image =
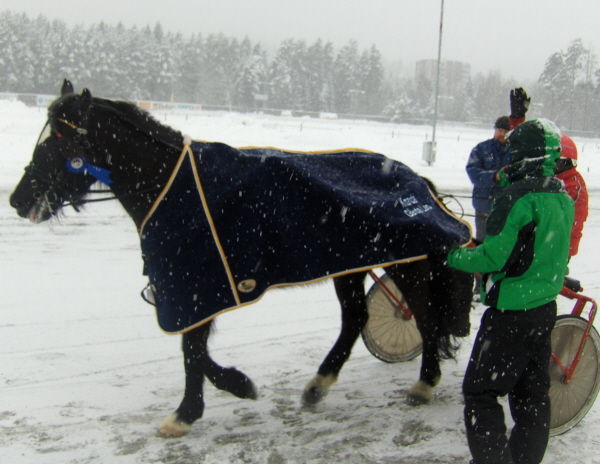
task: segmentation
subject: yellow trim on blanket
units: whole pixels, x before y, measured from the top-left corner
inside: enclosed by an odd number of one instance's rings
[[[375,154],[381,154],[370,150],[357,148],[346,148],[330,150],[305,151],[299,150],[293,150],[283,149],[278,147],[266,146],[244,146],[242,147],[232,147],[238,150],[265,149],[270,149],[280,151],[285,153],[308,154],[333,154],[338,153],[357,152]],[[210,141],[199,139],[193,139],[194,142],[209,143],[223,143],[219,142]]]
[[[160,194],[157,198],[144,219],[139,229],[139,235],[141,236],[145,225],[150,218],[153,214],[163,198],[169,190],[178,172],[189,147],[190,146],[184,146],[177,163],[167,183]]]
[[[202,202],[205,214],[210,225],[211,231],[223,263],[237,305],[240,305],[240,299],[229,265],[222,247],[211,216],[208,207],[199,177],[194,157],[190,145],[184,145],[178,161],[165,187],[152,206],[142,223],[139,230],[139,234],[141,237],[145,225],[152,216],[160,203],[169,190],[174,180],[177,175],[185,157],[188,156],[192,165],[192,169],[200,198]]]
[[[322,277],[314,280],[303,282],[280,284],[271,286],[265,289],[265,291],[255,299],[236,306],[224,309],[217,313],[183,330],[175,332],[167,332],[160,327],[160,323],[158,324],[161,331],[168,335],[177,335],[186,333],[197,328],[223,314],[237,309],[257,303],[265,296],[268,291],[281,288],[317,284],[329,279],[359,272],[372,270],[381,268],[385,268],[392,265],[401,264],[406,264],[411,262],[420,261],[427,259],[427,255],[422,255],[401,260],[382,264],[379,265],[353,269]]]
[[[237,305],[240,305],[240,300],[236,285],[229,266],[226,255],[223,249],[210,212],[201,183],[193,153],[189,145],[186,145],[192,165],[194,176],[203,206],[205,214],[208,220],[215,243],[219,251],[223,265],[226,271],[235,300]]]
[[[441,209],[453,218],[459,221],[468,226],[470,233],[471,237],[473,237],[473,230],[471,224],[464,219],[457,216],[451,211],[447,208],[445,204],[428,188],[429,191],[432,197],[441,208]],[[470,242],[460,246],[464,247],[468,246]]]

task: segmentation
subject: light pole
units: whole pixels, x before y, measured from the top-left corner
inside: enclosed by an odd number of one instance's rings
[[[441,59],[442,34],[443,30],[443,22],[444,0],[441,0],[441,10],[440,19],[439,36],[438,49],[437,70],[435,92],[434,114],[432,138],[430,166],[435,162],[436,156],[436,130],[437,118],[438,106],[439,84],[440,77]]]

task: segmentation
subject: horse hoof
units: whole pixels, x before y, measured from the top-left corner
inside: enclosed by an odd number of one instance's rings
[[[302,403],[305,405],[314,405],[318,403],[324,399],[327,393],[319,390],[317,387],[313,386],[304,390],[302,397]]]
[[[249,385],[247,396],[244,398],[242,399],[246,399],[257,400],[258,398],[258,390],[255,385],[251,382],[250,383],[250,387]]]
[[[164,438],[178,438],[183,436],[188,433],[191,429],[191,425],[177,419],[177,413],[173,413],[166,418],[165,418],[157,435]]]
[[[406,403],[412,406],[416,406],[426,404],[430,402],[433,398],[433,393],[434,387],[429,385],[421,380],[419,380],[411,388],[407,394]]]
[[[418,406],[426,404],[430,402],[430,399],[424,397],[417,394],[412,394],[409,392],[406,399],[406,404],[410,405],[411,406]]]
[[[302,397],[302,403],[305,405],[313,405],[318,403],[323,400],[328,393],[330,386],[336,382],[337,378],[331,374],[326,377],[317,374],[311,381],[310,380],[304,390]]]

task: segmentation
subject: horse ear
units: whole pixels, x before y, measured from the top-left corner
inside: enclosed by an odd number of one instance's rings
[[[92,100],[92,95],[90,91],[86,88],[84,88],[81,95],[81,102],[82,108],[84,108],[86,112],[87,110],[91,104]]]
[[[69,95],[74,93],[74,89],[72,84],[68,79],[64,79],[64,81],[61,90],[61,96]]]

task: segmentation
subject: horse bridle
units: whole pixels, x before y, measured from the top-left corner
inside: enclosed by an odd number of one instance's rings
[[[45,183],[48,187],[44,192],[35,192],[33,197],[39,200],[43,195],[48,210],[53,213],[52,203],[59,199],[59,193],[66,182],[66,173],[70,172],[75,174],[86,172],[107,185],[111,184],[110,172],[96,165],[96,158],[92,153],[92,146],[88,138],[87,122],[92,104],[91,102],[83,115],[79,126],[63,118],[59,118],[55,120],[75,131],[75,135],[67,135],[57,130],[54,135],[58,138],[57,144],[59,152],[65,160],[66,172],[62,170],[57,173],[55,178],[48,179],[47,174],[31,164],[24,169],[31,174],[36,184],[33,189],[37,189],[37,181]],[[98,190],[88,190],[85,194],[104,194],[111,193],[112,195],[103,198],[87,199],[79,199],[76,206],[71,199],[69,199],[60,207],[71,206],[79,213],[78,205],[95,202],[118,200],[128,197],[144,194],[164,188],[164,186],[155,186],[147,189],[118,195],[112,194],[111,190],[104,189]],[[179,149],[179,148],[168,142],[154,137],[139,127],[131,121],[127,120],[137,129],[163,144]],[[122,119],[125,119],[109,107],[102,105],[95,105],[103,107]],[[48,121],[47,126],[54,127],[51,121]],[[73,143],[75,148],[70,148]]]
[[[37,201],[44,199],[45,205],[52,214],[54,213],[53,204],[60,199],[60,195],[67,180],[67,172],[59,169],[55,176],[50,176],[35,165],[34,160],[29,165],[24,170],[32,176],[32,187],[34,190],[33,196]],[[73,162],[78,165],[80,163],[74,159],[81,159],[86,155],[89,156],[82,146],[89,148],[90,144],[86,137],[87,133],[86,129],[80,128],[62,119],[58,119],[77,131],[76,135],[70,138],[64,137],[60,131],[53,134],[57,139],[55,143],[57,144],[58,153],[64,157],[66,163]],[[49,120],[41,134],[49,127],[52,132],[52,124]],[[40,184],[45,184],[46,190],[38,190]],[[65,203],[73,206],[78,211],[77,206],[71,202]],[[38,142],[38,147],[44,142]],[[85,155],[79,155],[83,151]],[[64,153],[68,150],[68,154]],[[75,147],[71,146],[74,143]]]

